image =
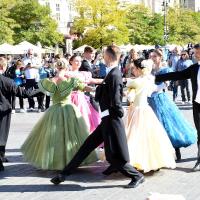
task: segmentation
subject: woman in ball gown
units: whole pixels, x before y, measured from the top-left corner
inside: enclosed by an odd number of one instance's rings
[[[158,88],[156,86],[154,83],[154,78],[150,74],[149,70],[150,61],[139,59],[134,61],[134,66],[132,70],[136,78],[127,80],[128,93],[128,97],[130,105],[126,114],[124,118],[130,157],[130,163],[139,170],[145,171],[144,173],[148,172],[152,170],[157,170],[164,167],[169,168],[175,168],[174,150],[172,145],[164,128],[157,118],[150,106],[148,105],[147,98],[150,93]]]
[[[78,79],[74,78],[66,78],[65,76],[68,65],[66,61],[61,59],[56,63],[57,73],[54,78],[48,78],[44,79],[39,82],[39,87],[42,91],[47,92],[52,96],[53,104],[44,114],[40,120],[36,124],[32,130],[30,134],[22,146],[22,151],[26,160],[38,168],[42,169],[53,170],[60,170],[64,168],[73,157],[77,151],[83,143],[89,134],[89,131],[85,122],[80,112],[75,105],[71,103],[71,95],[72,90],[76,89],[85,90],[89,90],[90,88],[84,84]],[[97,160],[96,153],[94,152],[89,155],[85,162],[82,164],[88,164],[93,162]]]
[[[71,101],[77,106],[81,113],[89,129],[90,133],[92,133],[100,123],[101,120],[99,112],[96,111],[93,107],[88,96],[85,95],[83,91],[73,91],[71,94]],[[66,72],[66,77],[72,77],[80,79],[80,80],[86,84],[99,83],[103,80],[101,79],[93,79],[92,76],[91,72],[81,71],[79,71],[80,65],[81,67],[81,62],[82,60],[80,56],[74,55],[70,58],[70,60],[69,61],[71,65],[71,70]]]
[[[162,90],[163,91],[155,92],[153,93],[150,98],[148,98],[150,106],[151,106],[159,120],[163,125],[172,143],[172,144],[176,151],[176,155],[178,161],[181,159],[180,147],[187,147],[192,144],[196,143],[197,139],[197,135],[196,131],[184,117],[174,102],[169,98],[168,94]],[[167,65],[162,62],[162,51],[158,49],[152,53],[152,59],[154,63],[152,73],[154,75],[164,74],[170,72],[170,68],[166,66]],[[158,85],[162,83],[156,83]]]

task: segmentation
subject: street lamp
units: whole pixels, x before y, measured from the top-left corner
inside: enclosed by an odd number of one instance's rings
[[[69,53],[72,54],[72,39],[71,35],[70,31],[71,33],[71,29],[73,26],[73,22],[67,22],[67,31],[68,33],[66,37],[65,35],[65,53]]]
[[[164,17],[164,35],[163,36],[165,45],[166,45],[168,38],[168,34],[167,19],[167,12],[168,4],[167,0],[163,0],[162,7],[163,5]]]

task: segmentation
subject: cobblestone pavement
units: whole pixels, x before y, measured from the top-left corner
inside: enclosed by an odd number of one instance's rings
[[[129,182],[129,180],[118,173],[107,177],[106,177],[100,173],[106,168],[106,163],[98,162],[89,166],[80,168],[77,173],[68,177],[67,181],[61,185],[57,186],[52,185],[49,181],[56,173],[55,171],[43,171],[35,168],[24,161],[20,151],[20,147],[29,133],[33,126],[43,113],[34,113],[17,113],[12,115],[12,124],[9,137],[6,154],[10,162],[5,164],[5,171],[0,173],[0,199],[4,199],[9,200],[13,199],[26,200],[33,200],[37,199],[46,200],[64,199],[71,200],[93,200],[100,199],[107,200],[111,199],[120,200],[145,200],[150,192],[156,192],[164,194],[181,194],[188,200],[200,200],[200,190],[199,188],[200,172],[192,172],[191,169],[194,165],[196,157],[196,145],[181,150],[183,159],[177,164],[177,168],[173,170],[167,169],[163,169],[158,172],[146,175],[146,180],[144,184],[135,189],[125,189],[121,187]],[[180,105],[180,108],[187,119],[193,123],[191,105]]]

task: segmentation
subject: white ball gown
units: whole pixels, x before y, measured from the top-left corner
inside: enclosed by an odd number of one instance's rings
[[[174,168],[176,167],[174,155],[174,149],[165,130],[162,125],[157,118],[152,109],[148,104],[147,99],[148,95],[152,93],[156,86],[154,84],[154,80],[151,75],[146,75],[128,81],[127,85],[129,92],[128,96],[130,101],[132,101],[124,117],[124,121],[126,130],[128,144],[130,157],[130,163],[135,167],[140,170],[144,171],[145,173],[150,171],[159,169],[164,167],[167,168]]]

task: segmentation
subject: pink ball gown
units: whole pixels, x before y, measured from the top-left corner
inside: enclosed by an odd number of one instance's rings
[[[81,113],[90,131],[90,133],[92,133],[100,123],[101,120],[99,112],[96,111],[91,104],[90,101],[89,97],[84,94],[83,92],[79,91],[73,91],[71,94],[71,101],[77,106]],[[84,82],[86,84],[88,84],[92,78],[92,74],[90,72],[80,71],[82,72],[76,71],[69,71],[66,73],[66,77],[70,77],[77,78]]]

